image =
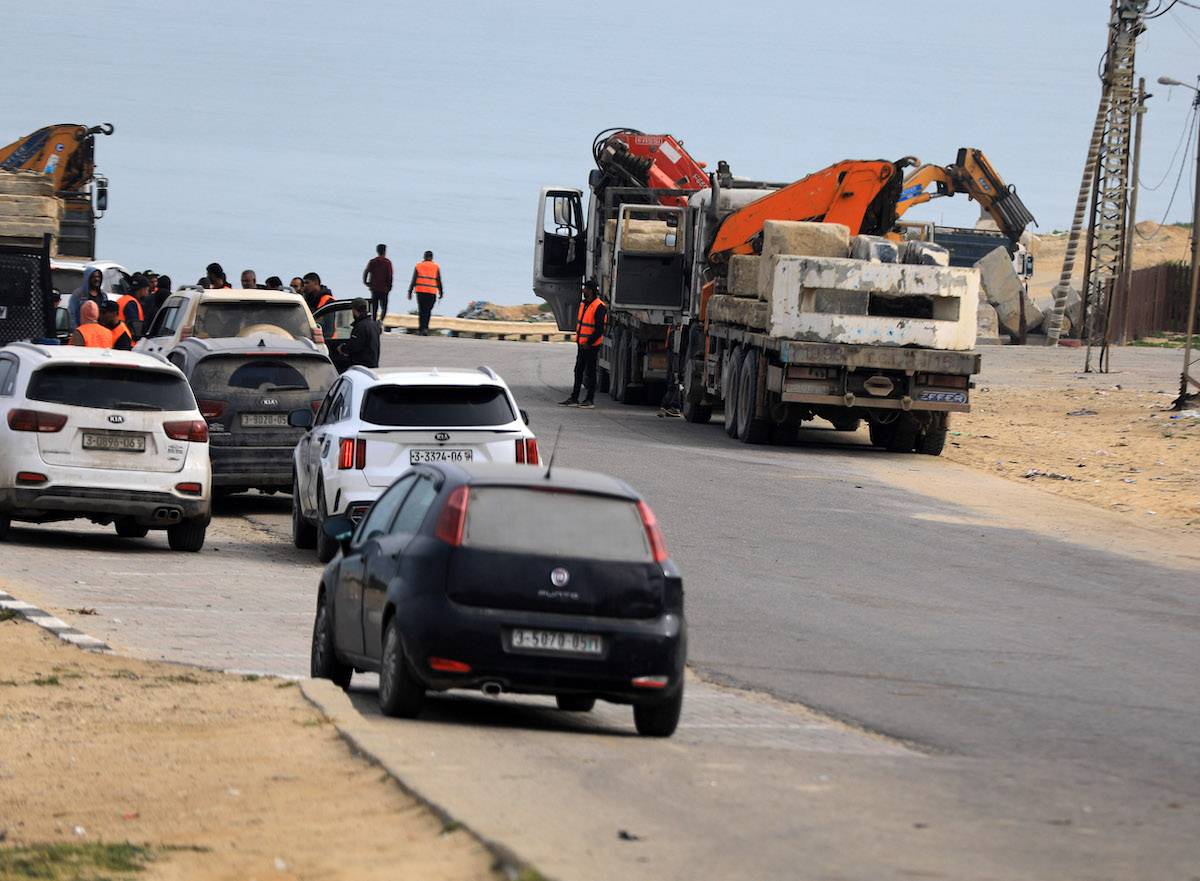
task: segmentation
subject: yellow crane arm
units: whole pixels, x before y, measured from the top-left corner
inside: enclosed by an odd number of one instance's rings
[[[0,169],[8,171],[28,171],[48,175],[57,190],[71,192],[83,190],[91,181],[95,171],[93,140],[96,134],[110,135],[114,131],[111,124],[88,127],[78,124],[57,124],[42,128],[0,149]]]

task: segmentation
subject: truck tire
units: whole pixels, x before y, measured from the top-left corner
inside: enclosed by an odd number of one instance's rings
[[[613,400],[619,403],[631,403],[629,386],[630,370],[629,335],[618,329],[613,344],[613,364],[610,393]]]
[[[740,372],[743,352],[741,347],[734,347],[726,360],[722,375],[722,393],[724,413],[724,426],[726,434],[732,438],[737,438],[737,405],[738,379]]]
[[[702,363],[690,358],[686,363],[683,380],[683,393],[682,412],[686,421],[697,424],[707,424],[711,419],[713,409],[711,404],[702,403],[705,392],[701,378]]]
[[[861,417],[848,413],[846,414],[839,414],[829,419],[835,430],[841,432],[854,432],[858,431],[861,425]]]
[[[909,453],[913,451],[916,444],[919,427],[915,419],[907,414],[901,413],[893,424],[894,427],[886,447],[889,452],[902,453]]]
[[[890,445],[892,436],[894,433],[896,425],[896,421],[885,423],[881,423],[871,420],[868,424],[869,435],[871,444],[878,447],[886,448]]]
[[[736,413],[737,417],[737,437],[744,443],[756,445],[764,444],[769,440],[771,425],[769,421],[756,416],[759,366],[758,352],[752,348],[747,348],[739,372]]]
[[[915,451],[926,455],[939,456],[943,452],[947,435],[947,428],[935,428],[919,434],[916,443]]]
[[[607,394],[610,392],[611,384],[611,377],[608,369],[597,366],[597,392]]]

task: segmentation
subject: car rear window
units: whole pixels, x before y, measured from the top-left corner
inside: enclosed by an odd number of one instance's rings
[[[227,388],[265,392],[297,390],[315,391],[323,395],[338,377],[336,371],[326,359],[315,357],[280,357],[253,355],[234,356],[224,355],[205,358],[194,369],[191,379],[194,388],[203,389]]]
[[[30,379],[27,395],[31,400],[99,409],[168,411],[193,410],[197,404],[186,381],[180,376],[157,370],[89,365],[54,366],[48,365],[34,372]]]
[[[463,544],[472,548],[563,557],[577,557],[626,562],[651,562],[653,558],[644,526],[635,502],[602,496],[511,487],[489,487],[471,488]]]
[[[361,410],[361,419],[372,424],[390,426],[452,427],[505,425],[514,421],[515,415],[504,389],[497,386],[413,386],[381,385],[369,389],[365,395]]]
[[[202,338],[215,338],[234,337],[256,332],[275,333],[282,331],[294,338],[312,338],[307,312],[300,303],[207,300],[198,305],[192,332],[194,336]]]

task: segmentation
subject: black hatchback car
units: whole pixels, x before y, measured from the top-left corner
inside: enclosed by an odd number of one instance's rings
[[[356,527],[345,517],[329,519],[324,528],[341,543],[341,551],[322,573],[313,632],[311,674],[347,687],[354,670],[380,672],[379,705],[386,715],[416,717],[428,690],[477,689],[494,696],[502,692],[555,695],[560,710],[591,711],[597,698],[632,705],[639,734],[670,737],[676,727],[682,707],[686,642],[682,580],[668,556],[658,524],[646,503],[623,482],[595,473],[555,468],[552,474],[522,466],[433,464],[410,468],[383,493]]]
[[[317,410],[338,375],[329,358],[308,339],[285,339],[271,334],[245,337],[208,339],[189,338],[172,349],[166,357],[183,371],[191,386],[202,416],[208,423],[214,492],[222,495],[254,489],[291,492],[294,450],[305,429],[292,426],[289,414],[298,410]]]

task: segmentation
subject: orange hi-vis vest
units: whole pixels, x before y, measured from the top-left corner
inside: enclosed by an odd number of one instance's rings
[[[118,300],[118,305],[120,318],[124,321],[125,317],[125,312],[127,305],[131,302],[137,304],[137,321],[144,321],[144,310],[142,304],[137,298],[130,294],[126,294]]]
[[[584,345],[583,340],[593,334],[597,328],[596,313],[602,304],[600,298],[596,297],[591,302],[581,302],[578,313],[576,336],[576,342],[580,345]],[[603,335],[599,334],[588,344],[592,347],[599,347],[603,341]]]
[[[440,266],[434,261],[420,261],[415,268],[417,277],[414,287],[414,291],[419,294],[438,294],[439,290]]]
[[[77,329],[86,347],[111,348],[113,341],[113,332],[97,323],[78,324]]]
[[[317,306],[318,310],[333,302],[335,298],[330,293],[324,293],[318,301]]]

